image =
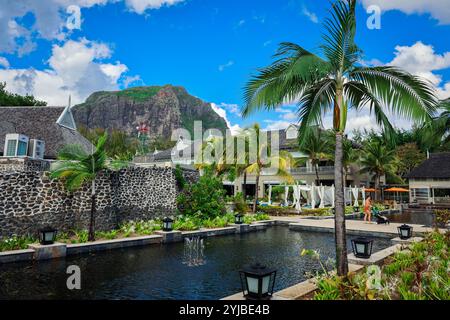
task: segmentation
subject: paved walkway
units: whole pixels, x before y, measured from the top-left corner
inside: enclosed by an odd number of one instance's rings
[[[363,221],[357,220],[346,220],[346,230],[351,234],[370,234],[383,236],[390,236],[398,234],[397,228],[403,223],[390,223],[389,225],[373,223],[369,224]],[[283,217],[273,216],[272,219],[289,223],[290,228],[294,230],[307,230],[311,231],[334,232],[334,219],[307,219],[299,217]],[[422,235],[426,232],[432,231],[432,228],[423,226],[424,225],[408,224],[413,227],[413,233],[418,236]]]

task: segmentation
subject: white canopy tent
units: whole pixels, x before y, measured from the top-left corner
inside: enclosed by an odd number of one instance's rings
[[[302,198],[306,200],[307,204],[312,208],[314,208],[318,205],[319,209],[328,206],[334,207],[335,197],[335,186],[322,186],[324,185],[316,186],[314,183],[310,185],[302,185],[297,183],[293,185],[284,185],[284,204],[288,206],[291,187],[292,189],[292,201],[291,205],[295,207],[299,211],[301,211],[301,202]],[[364,200],[365,195],[364,188],[355,187],[345,188],[344,195],[346,203],[352,203],[353,199],[353,205],[358,206],[359,194],[360,192]],[[272,205],[272,185],[269,183],[268,192],[268,204]]]

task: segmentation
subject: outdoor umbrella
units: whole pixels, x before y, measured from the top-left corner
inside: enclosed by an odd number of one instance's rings
[[[386,189],[385,192],[396,192],[397,198],[398,202],[399,200],[399,193],[402,192],[409,192],[409,190],[404,188],[396,187],[391,187],[393,188]]]

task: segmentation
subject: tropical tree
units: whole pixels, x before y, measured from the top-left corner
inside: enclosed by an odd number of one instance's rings
[[[319,164],[321,160],[327,160],[332,158],[331,151],[332,147],[328,132],[324,130],[317,126],[313,126],[307,131],[303,137],[299,137],[299,150],[304,153],[308,155],[309,160],[314,168],[316,176],[316,183],[320,185],[320,180],[318,168]]]
[[[450,150],[450,98],[439,103],[439,108],[442,112],[430,122],[425,124],[420,132],[420,135],[422,139],[422,143],[426,146],[427,151],[433,151],[438,150],[443,151]]]
[[[402,179],[406,177],[407,174],[420,164],[426,159],[426,155],[418,148],[417,144],[412,142],[413,143],[407,143],[397,147],[396,150],[396,154],[399,161],[397,173]]]
[[[433,88],[431,84],[398,68],[391,66],[368,67],[359,65],[361,53],[354,40],[356,31],[355,0],[338,0],[332,4],[331,17],[326,19],[324,23],[325,30],[319,56],[293,43],[282,43],[275,56],[276,60],[269,66],[262,69],[246,84],[244,96],[245,102],[242,112],[244,117],[258,109],[274,109],[287,102],[297,102],[300,125],[300,137],[309,126],[321,124],[323,115],[332,111],[333,119],[333,128],[336,137],[335,158],[335,229],[337,273],[344,276],[348,273],[344,207],[343,164],[343,140],[346,127],[348,110],[359,110],[365,107],[373,114],[378,125],[391,135],[393,128],[385,111],[388,110],[401,116],[418,121],[429,120],[436,109],[436,101]]]
[[[249,174],[255,175],[255,193],[252,211],[255,213],[257,207],[259,183],[261,174],[263,169],[266,168],[276,167],[278,176],[285,179],[287,182],[292,183],[293,179],[289,172],[293,159],[290,153],[285,151],[281,151],[276,155],[270,154],[271,149],[268,143],[262,140],[261,128],[260,128],[259,124],[255,124],[249,129],[252,129],[252,134],[249,134],[248,139],[249,146],[253,145],[256,148],[248,150],[249,154],[248,159],[249,163],[245,170]],[[252,154],[252,150],[256,150],[256,154]]]
[[[98,140],[94,150],[91,155],[87,153],[78,145],[68,145],[61,150],[58,154],[58,159],[51,173],[51,178],[55,178],[62,179],[66,187],[70,191],[74,191],[89,183],[90,183],[91,201],[90,219],[89,226],[88,241],[95,241],[95,227],[96,203],[96,179],[100,173],[106,170],[116,170],[122,168],[127,165],[124,161],[112,160],[107,157],[105,150],[105,144],[107,140],[107,135],[105,132]]]
[[[398,159],[395,150],[391,150],[385,145],[378,141],[373,141],[372,143],[368,143],[363,149],[362,157],[360,161],[361,165],[361,173],[369,173],[374,175],[375,190],[379,190],[380,180],[383,175],[389,174],[395,176],[397,171]],[[375,196],[377,201],[378,194],[376,191]]]
[[[46,106],[48,102],[38,100],[34,98],[34,96],[28,94],[24,96],[17,94],[11,93],[6,90],[6,82],[0,82],[0,107],[3,106]]]

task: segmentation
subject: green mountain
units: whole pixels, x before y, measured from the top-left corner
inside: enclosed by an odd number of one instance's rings
[[[98,128],[123,130],[130,135],[137,135],[136,126],[142,123],[149,125],[151,138],[158,138],[170,139],[173,130],[180,128],[186,128],[193,136],[194,121],[202,121],[203,130],[215,128],[224,132],[227,128],[226,121],[212,109],[211,105],[191,95],[183,87],[168,85],[163,86],[147,86],[130,88],[120,91],[102,91],[91,94],[84,103],[74,106],[72,110],[77,125],[92,129]]]

